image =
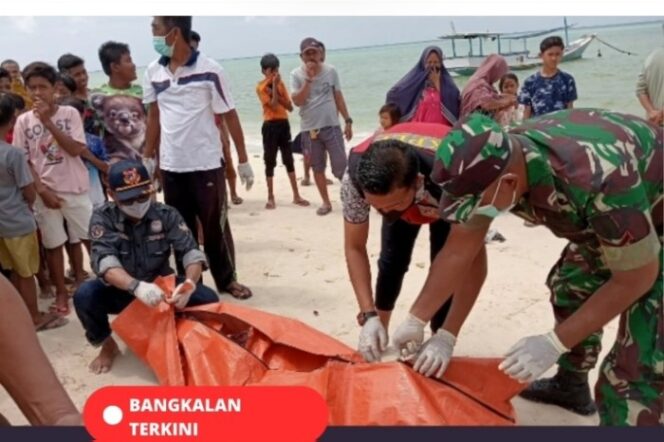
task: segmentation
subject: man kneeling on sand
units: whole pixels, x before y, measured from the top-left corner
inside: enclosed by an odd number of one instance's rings
[[[85,330],[88,341],[94,346],[101,346],[101,351],[90,365],[90,370],[97,374],[109,371],[118,352],[118,346],[112,337],[108,314],[118,314],[136,298],[150,307],[156,307],[163,300],[179,308],[216,302],[218,298],[215,292],[200,282],[206,261],[181,215],[172,207],[152,201],[153,188],[148,172],[141,163],[130,161],[121,161],[113,165],[109,172],[109,186],[114,202],[108,202],[95,211],[90,222],[91,264],[97,278],[83,284],[74,294],[74,303],[77,314]],[[177,286],[172,296],[167,300],[162,290],[152,282],[158,277],[174,273],[169,264],[171,249],[175,250],[177,260],[181,260],[186,274],[177,278]]]

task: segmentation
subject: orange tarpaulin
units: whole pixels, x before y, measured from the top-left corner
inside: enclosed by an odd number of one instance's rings
[[[150,366],[162,385],[290,385],[307,386],[319,392],[328,402],[330,425],[510,425],[514,423],[514,413],[509,400],[524,387],[498,371],[499,359],[454,358],[441,381],[424,377],[403,362],[366,363],[353,349],[299,321],[232,304],[218,303],[190,308],[177,312],[165,302],[152,309],[135,300],[113,321],[112,328],[136,355]],[[174,277],[155,280],[168,294],[173,290]]]

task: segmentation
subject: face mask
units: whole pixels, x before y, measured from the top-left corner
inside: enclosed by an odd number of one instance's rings
[[[494,219],[501,215],[508,213],[516,204],[516,189],[514,190],[511,204],[502,210],[497,208],[494,204],[500,188],[500,186],[502,183],[502,177],[501,181],[496,189],[490,204],[476,208],[473,213],[475,215],[479,215]]]
[[[173,45],[169,46],[166,42],[166,36],[153,36],[153,46],[156,52],[161,55],[167,57],[172,57],[173,51]]]
[[[118,205],[119,209],[125,213],[128,217],[135,219],[142,219],[150,208],[151,202],[150,200],[143,202],[136,202],[132,204],[128,205]]]

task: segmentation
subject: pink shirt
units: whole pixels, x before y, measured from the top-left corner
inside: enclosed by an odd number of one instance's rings
[[[89,177],[87,169],[80,157],[69,155],[65,150],[60,148],[54,138],[32,111],[29,111],[20,116],[17,120],[14,130],[13,146],[25,149],[29,160],[43,183],[51,190],[60,193],[82,194],[89,190]],[[76,109],[70,106],[58,106],[56,113],[51,117],[51,121],[63,132],[74,140],[83,144],[86,143],[82,120]]]
[[[441,100],[439,91],[432,87],[427,87],[423,92],[423,96],[418,105],[415,115],[411,121],[415,122],[436,123],[440,124],[451,125],[443,115],[441,109]]]

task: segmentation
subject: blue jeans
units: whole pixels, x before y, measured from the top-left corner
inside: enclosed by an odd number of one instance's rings
[[[108,314],[118,314],[123,310],[136,298],[128,292],[114,287],[105,285],[98,277],[81,285],[75,293],[73,301],[76,313],[84,328],[87,340],[94,346],[99,346],[112,334],[108,318]],[[187,305],[194,306],[217,302],[219,301],[217,294],[211,289],[199,282]],[[185,278],[177,276],[177,284],[183,282]]]

